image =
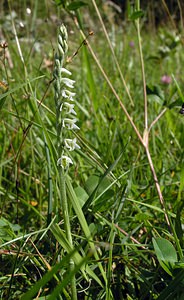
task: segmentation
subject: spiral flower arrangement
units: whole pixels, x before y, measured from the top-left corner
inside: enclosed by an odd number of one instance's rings
[[[68,49],[68,36],[66,28],[63,24],[59,29],[58,42],[58,53],[56,54],[55,61],[54,74],[55,84],[54,83],[55,92],[56,119],[57,141],[58,155],[57,165],[61,167],[63,170],[67,170],[73,162],[69,154],[69,152],[81,147],[77,143],[76,138],[71,138],[71,131],[80,129],[76,124],[77,120],[76,116],[76,112],[74,109],[74,99],[75,93],[71,91],[74,87],[75,81],[68,77],[72,75],[70,71],[63,67],[66,57]]]
[[[71,247],[73,247],[72,236],[71,231],[69,210],[68,209],[68,201],[66,187],[66,182],[68,179],[67,172],[70,166],[73,162],[70,156],[70,152],[76,149],[76,148],[80,148],[77,142],[76,138],[72,137],[73,130],[78,130],[79,128],[76,124],[77,120],[76,116],[76,112],[74,108],[74,101],[75,93],[71,91],[74,89],[74,85],[75,81],[69,78],[71,75],[70,71],[63,67],[66,57],[68,49],[68,36],[66,28],[63,24],[59,29],[58,42],[58,49],[57,53],[55,57],[55,63],[53,75],[55,80],[54,79],[55,96],[56,118],[57,146],[58,155],[57,160],[58,172],[58,176],[59,197],[62,210],[62,216],[64,221],[64,225],[67,239]],[[73,300],[77,299],[77,295],[76,286],[75,275],[71,279],[71,291]],[[69,272],[72,272],[75,266],[74,262],[71,257],[69,265]]]

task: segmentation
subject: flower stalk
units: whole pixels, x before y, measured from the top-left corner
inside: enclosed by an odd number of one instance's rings
[[[70,220],[66,191],[66,178],[69,167],[73,164],[72,158],[71,158],[69,153],[77,148],[81,148],[77,143],[76,138],[71,139],[72,131],[80,128],[76,124],[77,120],[76,117],[76,113],[74,109],[74,99],[75,93],[71,92],[70,89],[73,89],[75,81],[67,77],[71,76],[71,72],[63,67],[66,57],[68,49],[68,36],[66,28],[63,24],[59,29],[58,42],[58,51],[55,57],[54,77],[55,81],[54,83],[55,93],[56,120],[57,142],[57,151],[58,155],[57,160],[57,164],[59,176],[59,181],[60,197],[65,229],[67,238],[72,248],[73,246],[71,231]],[[77,299],[77,295],[75,277],[71,278],[71,291],[73,300]],[[68,270],[72,272],[75,266],[73,261],[71,258],[69,268]]]

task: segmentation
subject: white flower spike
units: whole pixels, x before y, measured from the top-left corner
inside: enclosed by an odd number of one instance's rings
[[[66,56],[68,49],[68,37],[66,28],[63,24],[59,29],[58,44],[58,52],[55,56],[54,76],[55,82],[54,81],[55,94],[55,101],[57,113],[56,125],[58,141],[57,140],[58,150],[59,156],[57,162],[58,167],[63,167],[61,168],[66,169],[73,163],[71,158],[67,156],[67,153],[76,149],[80,149],[80,147],[77,143],[77,138],[71,138],[71,132],[68,130],[77,130],[81,129],[76,125],[77,120],[76,116],[77,114],[74,108],[74,98],[76,94],[70,91],[74,88],[75,81],[69,78],[73,74],[64,67]],[[61,112],[59,114],[58,110]]]

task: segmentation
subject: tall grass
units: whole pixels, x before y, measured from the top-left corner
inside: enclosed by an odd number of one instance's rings
[[[157,30],[157,35],[152,40],[150,32],[146,32],[145,17],[142,13],[139,1],[135,2],[134,9],[129,6],[128,17],[125,28],[110,19],[114,12],[106,3],[94,1],[85,6],[76,1],[57,7],[50,3],[30,2],[31,14],[26,14],[26,9],[18,10],[19,3],[9,3],[9,8],[4,13],[2,21],[4,39],[8,44],[1,44],[1,89],[0,102],[1,124],[0,136],[1,146],[0,178],[1,212],[0,224],[1,280],[1,299],[157,299],[183,299],[183,189],[184,183],[183,160],[183,115],[179,114],[184,98],[183,94],[182,67],[183,55],[179,30],[164,27]],[[57,146],[58,133],[56,126],[56,119],[60,120],[54,103],[54,88],[56,79],[53,75],[57,48],[57,33],[61,18],[68,30],[69,53],[64,66],[70,70],[75,81],[76,107],[80,132],[73,132],[81,146],[72,153],[73,164],[62,181],[58,171],[57,161],[62,154]],[[60,187],[65,182],[66,212]],[[47,23],[43,22],[43,13],[48,15]],[[25,20],[24,27],[18,25]],[[14,17],[14,8],[18,14]],[[53,22],[58,14],[58,21]]]

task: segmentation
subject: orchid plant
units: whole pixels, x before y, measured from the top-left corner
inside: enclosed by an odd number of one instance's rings
[[[58,42],[58,52],[55,58],[54,76],[55,82],[54,81],[55,95],[56,119],[57,143],[57,163],[59,178],[59,183],[60,197],[62,212],[67,240],[72,248],[73,244],[71,230],[69,214],[67,197],[66,188],[66,179],[67,173],[69,168],[73,163],[70,152],[80,148],[75,137],[72,136],[72,130],[79,130],[79,128],[76,124],[77,120],[76,116],[77,114],[74,108],[74,99],[75,93],[71,91],[74,87],[75,81],[68,77],[72,75],[70,71],[63,67],[66,57],[68,49],[68,36],[66,28],[63,24],[59,29]],[[71,286],[72,298],[73,300],[77,299],[75,276],[73,276],[71,280]],[[71,273],[75,266],[73,261],[71,258],[69,268],[69,270]]]

